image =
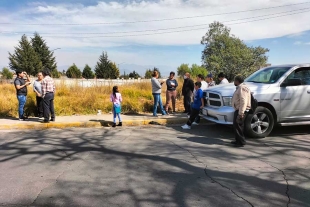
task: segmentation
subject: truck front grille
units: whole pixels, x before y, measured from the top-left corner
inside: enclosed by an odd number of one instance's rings
[[[210,100],[210,105],[213,106],[221,107],[221,102],[220,101],[216,101]]]
[[[218,94],[210,93],[209,94],[209,98],[220,99],[220,96]]]
[[[222,100],[221,95],[216,93],[210,92],[209,91],[207,95],[208,99],[208,105],[212,107],[212,106],[215,107],[221,107],[222,105]]]

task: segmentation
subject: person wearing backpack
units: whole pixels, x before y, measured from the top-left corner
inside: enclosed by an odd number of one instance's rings
[[[121,112],[121,107],[122,97],[120,93],[119,94],[118,86],[114,86],[112,92],[111,97],[110,95],[110,100],[113,104],[113,123],[112,127],[116,127],[116,115],[117,116],[119,120],[119,124],[117,126],[122,126],[122,122],[120,114]]]
[[[236,87],[236,90],[232,98],[232,106],[235,110],[234,117],[233,126],[235,134],[235,141],[230,142],[237,146],[243,146],[247,143],[246,142],[244,134],[244,124],[247,115],[251,109],[251,94],[250,90],[244,83],[244,78],[240,76],[236,76],[234,80],[234,83]]]

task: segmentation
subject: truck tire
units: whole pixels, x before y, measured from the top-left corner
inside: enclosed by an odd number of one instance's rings
[[[244,127],[245,133],[248,137],[257,138],[263,138],[269,135],[271,132],[274,126],[274,119],[273,115],[269,109],[261,106],[257,107],[254,113],[247,116]]]

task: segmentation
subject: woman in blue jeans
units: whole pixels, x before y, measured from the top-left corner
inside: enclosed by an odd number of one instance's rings
[[[161,97],[161,92],[162,86],[164,82],[165,81],[159,82],[158,78],[159,74],[155,69],[152,75],[153,77],[151,78],[152,88],[152,93],[154,98],[153,115],[153,116],[157,117],[157,108],[159,103],[160,110],[161,108],[162,115],[166,115],[167,114],[165,110],[164,109]]]

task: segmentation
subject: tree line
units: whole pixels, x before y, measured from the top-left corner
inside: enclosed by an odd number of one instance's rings
[[[204,47],[201,57],[202,65],[192,64],[194,65],[182,64],[177,68],[177,73],[181,78],[187,71],[194,77],[200,74],[206,76],[209,72],[215,76],[222,72],[224,73],[229,81],[232,81],[236,74],[247,76],[259,69],[267,65],[268,57],[266,54],[270,50],[260,46],[256,47],[250,46],[246,44],[239,38],[231,34],[231,29],[219,22],[214,22],[209,25],[209,29],[201,39],[201,43]],[[24,70],[29,74],[34,75],[43,68],[47,68],[51,70],[54,77],[58,77],[62,74],[57,70],[57,66],[54,55],[47,45],[45,40],[36,32],[30,42],[24,34],[15,49],[14,54],[9,54],[9,67],[13,70]],[[103,52],[100,56],[93,72],[89,65],[85,66],[82,73],[75,64],[69,67],[63,74],[70,78],[79,78],[83,77],[87,79],[95,78],[114,79],[119,77],[124,79],[141,77],[136,71],[126,74],[121,75],[118,66],[108,58],[107,52]],[[154,70],[160,71],[156,67],[152,69],[147,69],[144,75],[145,78],[151,78]],[[11,77],[6,67],[2,74],[6,77]]]

